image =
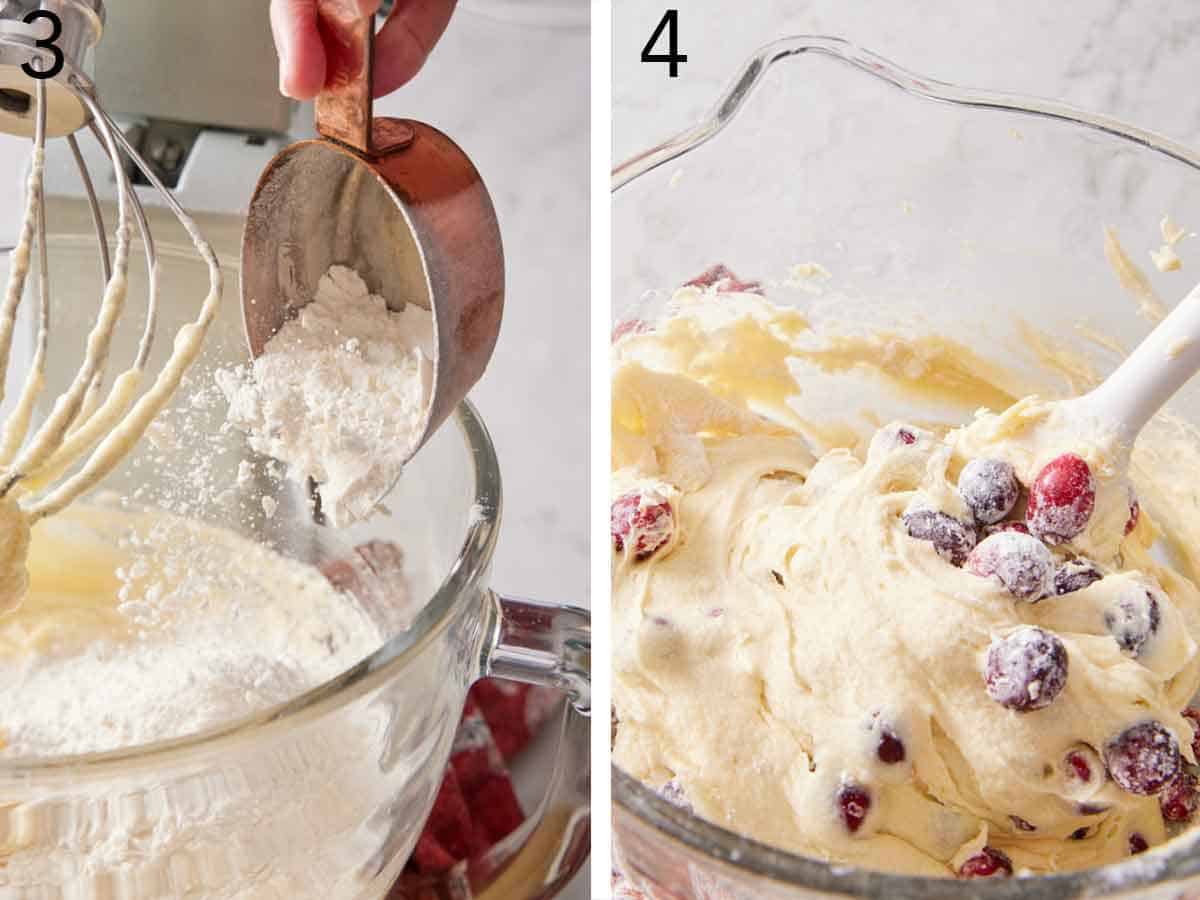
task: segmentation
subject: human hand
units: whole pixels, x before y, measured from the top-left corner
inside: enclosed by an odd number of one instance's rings
[[[374,96],[383,96],[395,90],[413,78],[419,71],[449,22],[457,0],[397,0],[386,22],[375,38]],[[280,89],[283,94],[298,100],[311,100],[323,89],[326,80],[327,54],[318,21],[318,0],[270,0],[270,18],[276,46],[280,59]],[[382,0],[346,0],[364,16],[373,16],[381,5]]]

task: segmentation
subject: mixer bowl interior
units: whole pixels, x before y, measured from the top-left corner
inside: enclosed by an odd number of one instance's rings
[[[500,478],[490,440],[475,412],[465,405],[416,458],[389,499],[390,513],[339,531],[314,524],[307,491],[248,450],[240,433],[223,427],[225,403],[213,380],[214,370],[246,361],[236,274],[241,225],[238,217],[198,217],[226,270],[225,302],[202,355],[175,400],[123,465],[84,503],[133,510],[156,510],[235,533],[313,567],[354,558],[354,547],[374,540],[400,549],[403,571],[384,573],[364,586],[390,606],[388,620],[400,623],[389,641],[347,672],[291,700],[192,736],[83,757],[0,761],[0,828],[6,838],[4,884],[14,889],[26,884],[10,862],[21,854],[40,855],[38,884],[58,883],[87,892],[101,882],[128,896],[383,896],[411,851],[436,793],[469,684],[478,676],[491,601],[486,587],[499,513]],[[53,328],[47,385],[36,421],[72,377],[99,302],[102,282],[99,256],[84,202],[54,198],[48,215]],[[175,331],[194,317],[207,289],[207,272],[171,216],[149,209],[158,250],[163,303],[151,371],[167,357]],[[113,346],[112,373],[129,364],[145,319],[146,266],[134,247],[127,311]],[[97,864],[113,816],[121,817],[120,833],[174,834],[164,845],[154,836],[134,860]],[[31,283],[9,371],[8,405],[19,391],[33,344],[37,285]],[[237,477],[243,462],[252,466],[253,479]],[[237,893],[262,883],[264,893]]]
[[[1079,327],[1113,337],[1115,347],[1132,348],[1151,328],[1104,258],[1104,226],[1112,226],[1168,309],[1195,283],[1195,265],[1185,260],[1182,272],[1159,273],[1147,253],[1161,244],[1159,223],[1166,214],[1193,230],[1200,203],[1200,156],[1155,135],[1038,100],[972,91],[918,76],[838,39],[797,37],[770,44],[744,66],[707,120],[616,168],[613,204],[613,323],[660,314],[675,287],[720,262],[744,279],[763,281],[770,301],[801,308],[817,332],[860,333],[882,329],[943,335],[961,341],[984,358],[1019,374],[1038,392],[1052,396],[1072,391],[1065,378],[1044,368],[1022,325],[1047,333],[1103,375],[1116,367],[1121,355],[1089,340]],[[1163,897],[1198,878],[1200,832],[1193,832],[1126,863],[1080,873],[968,883],[907,877],[827,864],[767,847],[678,809],[617,768],[613,771],[616,856],[651,897],[789,898],[838,896],[904,898],[1146,896],[1147,885],[1172,884]],[[974,411],[944,399],[917,407],[881,392],[879,379],[853,371],[832,376],[825,391],[818,371],[794,405],[805,421],[846,423],[866,435],[874,424],[845,410],[874,410],[891,417],[960,423]],[[1193,384],[1176,397],[1170,408],[1193,423],[1200,421],[1200,386]]]

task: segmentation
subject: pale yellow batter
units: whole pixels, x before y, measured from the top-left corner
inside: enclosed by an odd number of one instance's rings
[[[987,847],[1007,855],[1016,871],[1048,872],[1118,860],[1168,836],[1157,796],[1132,792],[1103,775],[1110,741],[1138,722],[1159,722],[1161,743],[1183,763],[1193,763],[1191,724],[1180,714],[1200,687],[1200,597],[1195,586],[1200,498],[1181,473],[1198,470],[1200,440],[1191,428],[1162,416],[1141,437],[1126,479],[1118,446],[1100,438],[1081,443],[1051,403],[1020,397],[1032,387],[950,340],[894,334],[815,339],[803,317],[749,294],[710,295],[688,289],[676,297],[672,317],[616,343],[613,387],[614,529],[631,526],[614,557],[614,701],[618,717],[615,762],[711,820],[766,842],[817,857],[912,873],[954,875]],[[1104,577],[1070,593],[1020,600],[999,581],[952,564],[930,541],[911,537],[904,513],[927,508],[967,522],[973,517],[956,485],[971,459],[1005,460],[1026,489],[1048,462],[1066,452],[1078,454],[1092,471],[1096,500],[1083,532],[1037,551],[1055,569],[1084,556]],[[1046,706],[1017,710],[994,700],[985,673],[993,645],[1023,631],[1026,625],[1056,636],[1066,654],[1065,680]],[[959,407],[962,429],[895,423],[872,436],[859,426],[858,410],[814,428],[787,402],[806,390],[828,391],[838,372],[875,379],[880,405]],[[1149,553],[1159,537],[1174,559],[1168,567]],[[1071,362],[1069,376],[1087,382],[1087,368]],[[1126,535],[1135,495],[1141,512]],[[1024,498],[1007,518],[1023,518]],[[1153,627],[1144,608],[1154,598]],[[1071,760],[1091,774],[1081,780]]]

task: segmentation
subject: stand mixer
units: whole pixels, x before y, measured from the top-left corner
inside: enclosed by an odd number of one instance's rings
[[[42,4],[25,0],[8,0],[0,5],[0,130],[33,140],[24,214],[0,311],[0,364],[7,368],[36,235],[40,306],[35,350],[18,399],[5,422],[0,447],[0,499],[16,495],[31,524],[58,511],[89,490],[117,466],[170,399],[191,362],[196,358],[219,305],[224,281],[214,252],[195,224],[101,106],[88,75],[91,53],[103,27],[104,9],[100,0],[65,0]],[[49,348],[51,287],[46,236],[48,225],[44,189],[47,138],[65,137],[90,206],[105,282],[98,314],[87,337],[82,362],[68,389],[57,399],[45,421],[30,435],[34,409],[42,391]],[[148,388],[142,393],[155,336],[159,299],[155,246],[144,208],[131,185],[127,164],[142,173],[186,231],[209,270],[209,288],[197,318],[177,334],[173,352]],[[125,306],[132,228],[136,220],[151,275],[144,328],[131,366],[116,376],[106,395],[104,386],[112,335]],[[91,173],[75,135],[86,127],[102,147],[116,179],[117,219],[114,250],[110,258],[104,220]]]

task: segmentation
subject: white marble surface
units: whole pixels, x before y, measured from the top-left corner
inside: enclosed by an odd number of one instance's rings
[[[779,37],[796,34],[826,34],[844,37],[924,75],[971,86],[1053,97],[1081,107],[1115,115],[1180,140],[1200,144],[1200,93],[1194,89],[1200,69],[1200,5],[1190,0],[1065,0],[1049,4],[1025,0],[975,0],[967,4],[936,0],[879,3],[866,0],[757,0],[751,3],[722,0],[680,0],[669,5],[680,10],[680,50],[690,56],[677,79],[668,78],[665,65],[640,63],[640,52],[667,4],[647,3],[643,0],[615,0],[613,24],[613,154],[617,162],[657,142],[699,118],[727,83],[740,63],[755,47]]]
[[[481,3],[476,7],[497,15],[481,15],[468,4],[457,13],[442,43],[417,81],[379,104],[380,113],[422,119],[449,133],[467,150],[481,171],[495,201],[504,238],[507,266],[507,301],[502,333],[488,372],[472,394],[495,440],[505,483],[504,520],[492,582],[503,591],[588,606],[588,498],[589,110],[589,34],[585,28],[506,24],[500,17],[513,6],[537,20],[539,5]],[[28,143],[0,136],[0,174],[0,205],[0,247],[12,236],[20,194],[18,174],[26,164]],[[563,14],[585,0],[564,0],[548,6],[560,22],[580,17]],[[562,897],[579,900],[588,894],[585,871]],[[534,767],[549,765],[544,751]]]

